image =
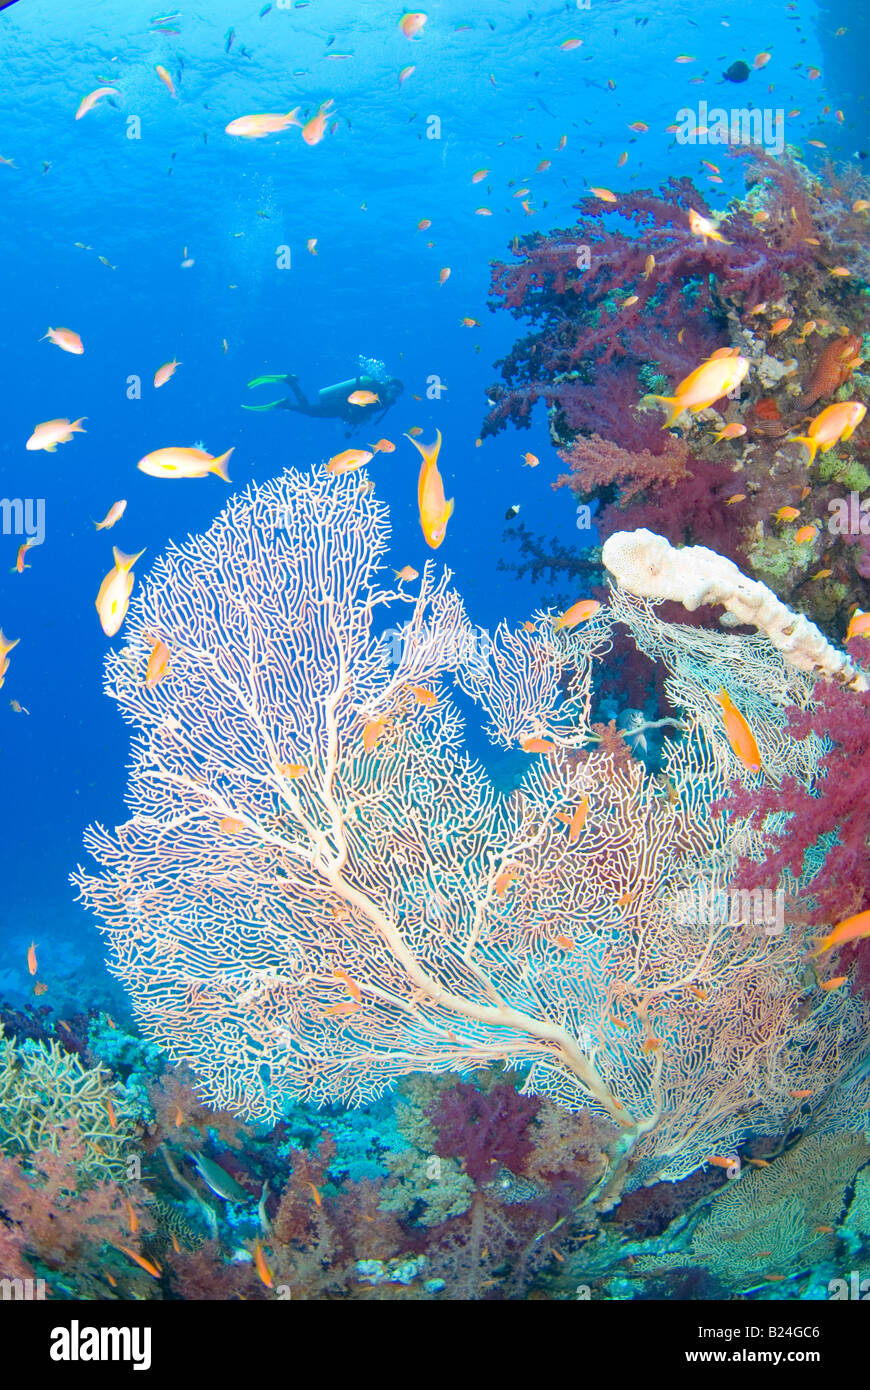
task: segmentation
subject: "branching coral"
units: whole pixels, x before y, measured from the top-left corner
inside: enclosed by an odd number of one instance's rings
[[[87,1068],[77,1055],[65,1051],[55,1040],[39,1043],[28,1040],[19,1046],[5,1038],[0,1024],[0,1149],[29,1155],[57,1152],[65,1124],[75,1124],[82,1171],[93,1177],[105,1178],[123,1174],[126,1148],[139,1130],[122,1093],[100,1067]]]
[[[589,1104],[613,1122],[613,1185],[684,1174],[757,1122],[775,1131],[790,1113],[789,1088],[830,1085],[860,1051],[862,1015],[847,996],[803,1019],[800,932],[769,936],[750,920],[723,923],[689,907],[729,877],[738,840],[709,808],[740,769],[721,728],[710,693],[741,671],[770,777],[804,765],[809,754],[784,733],[782,704],[805,697],[804,680],[764,639],[704,634],[663,623],[647,605],[618,596],[587,624],[560,632],[540,613],[536,632],[498,630],[489,660],[462,640],[468,629],[460,601],[427,566],[418,597],[379,588],[375,574],[386,547],[386,511],[350,478],[290,473],[236,498],[207,534],[170,553],[130,606],[128,655],[109,659],[109,689],[139,731],[130,789],[131,819],[112,835],[97,828],[87,837],[104,873],[76,877],[83,895],[105,922],[115,965],[148,1032],[194,1068],[209,1099],[265,1119],[278,1115],[289,1096],[322,1102],[368,1099],[409,1071],[465,1071],[500,1060],[528,1069],[525,1089],[577,1109]],[[662,754],[666,791],[635,762],[617,768],[610,754],[589,750],[592,675],[615,618],[669,670],[685,733]],[[506,746],[527,745],[532,765],[517,793],[502,798],[462,749],[462,725],[444,682],[453,673],[490,718],[492,734]],[[373,630],[373,614],[389,602],[410,609],[400,654]],[[156,687],[142,678],[155,631],[172,652],[171,670]]]

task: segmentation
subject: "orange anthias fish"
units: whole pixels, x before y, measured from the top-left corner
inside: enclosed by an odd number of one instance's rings
[[[748,723],[742,714],[734,705],[724,688],[720,688],[718,693],[714,698],[720,707],[727,738],[734,754],[750,771],[757,772],[761,766],[761,757],[756,741]]]
[[[495,881],[494,888],[497,896],[504,897],[507,890],[511,885],[519,876],[518,870],[514,869],[504,871],[497,876]]]
[[[870,634],[870,612],[856,608],[850,618],[846,636],[846,642],[857,636],[865,636]]]
[[[405,688],[413,694],[418,703],[423,706],[431,708],[436,706],[438,702],[437,696],[432,691],[420,686],[410,685]]]
[[[669,428],[682,412],[687,409],[695,413],[711,406],[743,381],[749,370],[749,361],[738,354],[736,349],[721,349],[699,367],[679,384],[674,397],[653,395],[652,399],[661,404],[668,406],[670,412],[662,428]]]
[[[66,352],[76,355],[83,355],[84,349],[81,338],[75,331],[62,327],[55,328],[49,327],[46,333],[39,341],[49,340]]]
[[[359,986],[348,974],[343,968],[338,968],[333,971],[333,977],[343,983],[354,1001],[358,1004],[362,1001],[362,994]]]
[[[436,431],[436,441],[430,445],[422,445],[407,434],[423,459],[418,481],[418,502],[420,521],[424,537],[430,548],[437,549],[445,538],[447,525],[454,510],[454,499],[445,500],[443,481],[437,466],[442,439],[441,431]]]
[[[256,139],[272,134],[280,133],[292,126],[301,124],[298,118],[299,106],[286,114],[257,114],[240,117],[229,123],[225,128],[225,133],[241,138]]]
[[[155,1278],[161,1277],[162,1270],[157,1264],[150,1261],[125,1245],[117,1243],[114,1247],[125,1254],[150,1275]]]
[[[72,422],[64,418],[48,421],[37,425],[24,447],[29,451],[43,450],[47,452],[56,452],[57,445],[69,442],[73,439],[74,433],[84,433],[82,426],[83,420],[88,417],[81,417],[77,420]]]
[[[330,458],[324,466],[326,472],[336,475],[354,471],[370,461],[373,455],[370,451],[358,449],[348,449]]]
[[[181,363],[175,359],[161,365],[154,374],[153,382],[154,388],[161,388],[173,376],[177,368]]]
[[[695,209],[689,209],[689,225],[692,233],[702,237],[705,242],[709,239],[727,245],[732,245],[716,229],[713,223],[699,214]]]
[[[583,798],[571,816],[563,813],[561,817],[568,826],[568,840],[570,844],[577,841],[585,824],[589,809],[589,796]]]
[[[27,952],[27,963],[28,971],[31,976],[35,976],[38,968],[36,953],[36,944],[32,940]]]
[[[366,752],[370,752],[374,750],[387,727],[384,720],[374,720],[366,723],[363,730],[363,745]]]
[[[553,630],[557,631],[576,626],[580,623],[588,620],[596,614],[602,606],[599,601],[590,599],[580,599],[562,614],[556,616],[552,624]]]
[[[404,582],[411,582],[419,577],[419,572],[414,569],[409,564],[398,570],[394,570],[394,574],[397,580]]]
[[[792,437],[790,442],[800,442],[806,445],[810,454],[810,463],[813,462],[818,451],[826,453],[842,440],[848,440],[865,417],[867,408],[863,403],[855,401],[838,402],[827,407],[810,423],[806,435]]]
[[[2,629],[0,629],[0,689],[4,683],[5,676],[10,664],[8,653],[19,643],[20,639],[9,640],[4,635]]]
[[[134,583],[133,566],[144,550],[134,555],[126,555],[114,546],[113,551],[115,566],[105,577],[101,585],[96,601],[96,607],[104,633],[110,637],[114,636],[120,628],[126,615],[129,599]]]
[[[236,817],[226,816],[221,818],[218,824],[218,828],[221,834],[233,836],[241,833],[244,829],[244,823]]]
[[[157,63],[155,70],[157,75],[161,81],[166,87],[172,97],[176,97],[176,92],[173,80],[166,68]]]
[[[739,1159],[735,1156],[712,1155],[708,1157],[707,1162],[721,1168],[729,1169],[739,1165]]]
[[[379,452],[391,453],[395,451],[395,444],[386,438],[382,438],[374,444],[368,446],[372,453]]]
[[[522,455],[523,465],[531,468],[538,467],[540,460],[536,455],[530,452],[527,452]]]
[[[273,1280],[272,1273],[266,1261],[260,1241],[257,1239],[254,1244],[254,1263],[258,1276],[263,1284],[268,1288],[273,1288]]]
[[[94,523],[97,530],[112,528],[121,518],[126,510],[127,500],[120,500],[112,504],[104,519],[100,522]]]
[[[401,18],[398,23],[402,32],[407,38],[412,39],[421,33],[427,21],[428,16],[423,12],[407,12]]]
[[[210,473],[216,473],[224,482],[230,482],[227,470],[228,461],[234,451],[234,447],[219,456],[213,456],[201,449],[172,446],[156,450],[143,457],[137,464],[138,469],[151,477],[171,479],[197,479],[206,477]]]
[[[154,644],[147,663],[145,681],[147,687],[153,688],[166,676],[170,655],[169,647],[161,640],[157,639]]]
[[[361,407],[381,402],[378,395],[370,390],[360,389],[353,392],[347,397],[348,403]]]
[[[90,93],[82,100],[75,114],[75,120],[79,120],[93,108],[102,97],[110,94],[118,95],[120,90],[109,86],[101,86]]]
[[[302,128],[302,137],[306,144],[313,146],[320,142],[324,137],[328,123],[334,113],[331,109],[334,101],[330,99],[321,105],[316,115],[309,120]]]
[[[822,938],[817,949],[811,954],[810,958],[814,958],[838,946],[870,936],[870,909],[841,921],[826,937]]]
[[[521,740],[520,745],[524,751],[532,753],[548,753],[555,750],[556,746],[552,741],[539,737],[529,737]]]
[[[738,422],[732,422],[726,426],[716,434],[714,442],[719,442],[723,440],[728,440],[741,437],[747,433],[746,426]]]

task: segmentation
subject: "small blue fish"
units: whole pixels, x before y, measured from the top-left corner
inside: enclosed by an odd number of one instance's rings
[[[225,51],[228,55],[230,51],[235,38],[235,30],[231,26],[225,34]]]

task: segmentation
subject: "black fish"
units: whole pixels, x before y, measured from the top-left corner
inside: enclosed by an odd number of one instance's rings
[[[520,505],[512,505],[505,511],[505,520],[513,520],[519,513],[520,509]]]
[[[741,83],[746,81],[750,75],[750,68],[744,61],[735,61],[728,69],[724,71],[722,75],[724,79],[736,83]]]

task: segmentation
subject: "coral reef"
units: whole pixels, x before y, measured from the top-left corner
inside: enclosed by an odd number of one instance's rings
[[[19,1044],[5,1037],[0,1023],[0,1150],[33,1156],[56,1153],[63,1140],[64,1125],[73,1124],[76,1134],[77,1162],[82,1172],[95,1178],[110,1178],[124,1172],[126,1150],[139,1131],[126,1094],[100,1067],[86,1067],[78,1056],[65,1050],[58,1041],[36,1042],[30,1038]]]
[[[483,435],[513,423],[527,426],[535,399],[547,403],[551,438],[572,471],[556,480],[582,501],[601,500],[596,522],[602,540],[615,531],[650,528],[674,543],[708,544],[752,573],[835,637],[843,633],[852,604],[870,608],[870,539],[855,526],[838,524],[837,511],[869,485],[870,444],[862,432],[811,464],[796,437],[805,432],[807,415],[843,398],[870,403],[870,382],[862,371],[865,287],[870,267],[866,180],[857,169],[828,167],[818,179],[794,156],[780,161],[743,151],[748,192],[717,217],[688,180],[670,181],[662,191],[618,194],[614,204],[585,198],[575,227],[514,240],[514,261],[493,266],[491,308],[504,307],[531,327],[501,364],[503,382],[492,386]],[[677,420],[678,434],[662,433],[660,412],[649,399],[684,378],[717,348],[736,347],[751,366],[738,396]],[[598,555],[562,548],[552,555],[557,571],[589,577]],[[516,536],[535,573],[550,567],[546,544],[521,533]],[[689,210],[702,214],[723,241],[692,231]]]
[[[663,623],[649,604],[619,590],[587,623],[563,630],[543,613],[532,631],[499,626],[485,654],[472,641],[461,601],[427,565],[418,596],[378,588],[375,575],[386,546],[386,511],[354,478],[289,473],[234,499],[206,536],[170,553],[130,605],[128,652],[109,658],[109,690],[139,731],[130,788],[131,819],[112,835],[97,827],[87,837],[104,873],[76,875],[83,897],[104,921],[114,963],[146,1032],[192,1069],[208,1102],[263,1120],[279,1119],[288,1100],[365,1102],[410,1071],[465,1072],[501,1061],[524,1071],[524,1092],[599,1112],[611,1124],[608,1168],[587,1200],[613,1204],[624,1187],[686,1174],[757,1129],[777,1133],[792,1112],[791,1089],[829,1089],[865,1055],[863,1005],[844,993],[805,1015],[801,914],[788,932],[768,933],[749,917],[724,924],[703,907],[759,841],[755,831],[711,817],[710,806],[744,770],[729,745],[710,695],[725,683],[755,725],[767,780],[814,776],[817,748],[788,736],[783,705],[809,706],[811,683],[760,634],[750,638]],[[669,673],[665,689],[679,716],[680,736],[664,743],[659,779],[635,759],[616,759],[589,722],[593,674],[616,622]],[[444,680],[452,675],[488,718],[489,737],[530,757],[530,769],[517,792],[500,797],[462,750],[462,727]],[[391,635],[373,631],[373,614],[388,603],[411,607],[398,660]],[[171,671],[156,687],[140,678],[155,631],[172,651]],[[228,1200],[242,1201],[255,1184],[235,1180]],[[223,585],[206,582],[219,562]]]

